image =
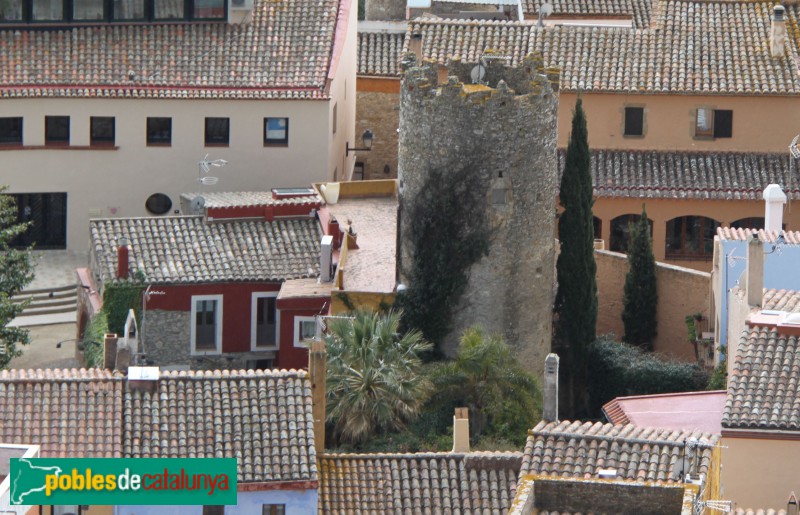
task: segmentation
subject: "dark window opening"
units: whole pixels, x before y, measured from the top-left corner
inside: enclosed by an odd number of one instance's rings
[[[732,110],[714,110],[714,132],[713,136],[716,138],[732,138]]]
[[[0,119],[0,144],[7,145],[22,145],[23,141],[22,127],[23,127],[23,117],[4,117]]]
[[[150,196],[146,201],[145,206],[148,212],[155,215],[163,215],[168,213],[172,207],[172,201],[168,195],[161,193],[157,193]]]
[[[713,252],[714,237],[720,223],[710,218],[699,216],[686,216],[673,219],[667,222],[666,250],[665,254],[668,259],[689,259],[708,260],[712,258]]]
[[[633,224],[640,223],[641,215],[636,214],[620,215],[611,221],[611,229],[609,249],[618,252],[627,253],[630,238],[631,228]],[[653,227],[653,221],[648,219],[650,230],[650,235],[652,239]]]
[[[765,217],[749,217],[747,218],[743,218],[730,223],[730,227],[738,229],[764,229],[765,225]]]
[[[268,296],[270,297],[256,297],[256,346],[274,346],[276,342],[276,297]]]
[[[171,145],[171,138],[172,118],[167,118],[147,117],[147,145]]]
[[[69,145],[70,137],[70,116],[45,116],[45,145]]]
[[[9,194],[15,199],[17,212],[17,222],[29,223],[28,230],[14,238],[9,245],[14,248],[25,248],[33,244],[37,250],[66,248],[67,193],[22,193],[18,194]]]
[[[193,20],[224,21],[227,16],[227,0],[5,0],[0,3],[0,23],[67,23],[131,21],[160,21]]]
[[[207,117],[205,120],[205,145],[229,145],[229,126],[230,128],[229,118],[213,118]]]
[[[593,226],[594,238],[598,240],[602,239],[602,221],[599,217],[593,216]]]
[[[108,145],[113,146],[115,142],[115,117],[90,117],[90,145]]]
[[[718,110],[707,108],[699,108],[696,110],[695,131],[695,136],[703,138],[728,138],[732,137],[732,110]]]
[[[625,107],[625,120],[624,135],[629,136],[642,136],[643,134],[644,107]]]
[[[288,145],[288,132],[289,118],[264,118],[264,145]]]

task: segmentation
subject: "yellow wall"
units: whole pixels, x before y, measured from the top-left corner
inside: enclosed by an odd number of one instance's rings
[[[793,97],[740,96],[642,95],[582,93],[582,98],[587,117],[590,148],[679,150],[785,152],[789,144],[798,131],[796,120],[800,117],[800,103]],[[694,111],[698,107],[704,107],[733,110],[733,134],[731,138],[707,139],[695,139],[693,135]],[[577,98],[576,94],[562,92],[560,96],[558,148],[566,148],[571,125],[572,112]],[[624,106],[626,106],[645,107],[645,135],[641,137],[623,137]]]
[[[331,315],[340,315],[351,311],[350,304],[356,309],[363,309],[375,311],[380,310],[382,306],[390,306],[394,304],[394,294],[386,294],[367,292],[362,292],[340,291],[334,290],[331,294]]]
[[[742,508],[785,509],[790,492],[800,493],[800,475],[797,468],[800,463],[800,440],[775,440],[743,438],[722,437],[722,498],[732,500]]]

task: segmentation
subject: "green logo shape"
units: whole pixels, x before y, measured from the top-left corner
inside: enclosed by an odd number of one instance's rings
[[[237,505],[237,462],[235,458],[10,458],[10,502],[15,505]]]

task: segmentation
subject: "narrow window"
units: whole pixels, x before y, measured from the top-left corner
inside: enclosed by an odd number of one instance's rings
[[[206,146],[229,146],[229,118],[217,118],[207,117],[205,120],[205,142]]]
[[[625,107],[625,119],[624,136],[643,136],[643,129],[644,107]]]
[[[198,353],[221,352],[222,299],[222,295],[212,295],[210,296],[196,296],[192,298],[192,305],[191,316],[192,324],[191,329],[192,349],[193,353]]]
[[[332,114],[332,133],[336,135],[337,129],[337,118],[338,104],[334,104]]]
[[[714,116],[713,123],[714,127],[713,136],[716,138],[732,138],[732,110],[714,110]]]
[[[171,145],[171,138],[172,118],[147,117],[147,145],[162,145],[166,146]]]
[[[65,146],[69,145],[70,139],[70,120],[69,116],[45,116],[45,145],[60,145]]]
[[[713,110],[706,108],[698,108],[696,112],[695,136],[706,137],[713,136]]]
[[[276,294],[272,293],[252,293],[252,320],[253,326],[251,330],[251,335],[254,347],[275,347],[277,340],[276,336],[277,324]]]
[[[283,146],[288,145],[288,134],[289,118],[264,118],[264,145],[270,145]]]
[[[115,143],[115,117],[90,117],[90,144],[93,146],[113,146]]]
[[[23,141],[22,136],[23,117],[4,117],[0,119],[0,144],[5,145],[22,145]]]

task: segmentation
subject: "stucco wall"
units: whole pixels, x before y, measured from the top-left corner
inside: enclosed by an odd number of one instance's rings
[[[687,315],[699,313],[709,317],[710,274],[657,262],[656,272],[658,295],[657,317],[658,321],[658,333],[654,343],[654,351],[685,361],[695,362],[694,348],[687,340],[687,329],[684,320]],[[627,255],[608,251],[596,251],[598,298],[598,315],[597,334],[614,333],[620,340],[624,334],[622,318],[625,277],[629,269]]]
[[[226,515],[247,515],[261,513],[263,504],[285,504],[285,515],[304,515],[316,513],[317,509],[318,495],[317,490],[266,490],[253,492],[238,492],[237,505],[224,507]],[[118,515],[161,515],[165,513],[165,507],[169,513],[177,513],[189,515],[202,515],[204,506],[116,506],[114,513]]]
[[[346,148],[348,142],[353,146],[352,142],[361,135],[355,136],[356,104],[357,28],[358,0],[351,0],[347,2],[342,2],[339,7],[341,13],[346,9],[348,14],[339,21],[334,48],[335,53],[338,45],[341,45],[341,53],[333,55],[335,60],[329,73],[329,91],[331,99],[327,104],[327,128],[330,139],[330,149],[328,155],[328,179],[337,181],[350,179],[355,157],[352,152],[347,155]],[[306,187],[311,183],[307,181],[302,184],[298,183],[295,185]],[[302,161],[296,165],[298,169],[306,166]],[[333,131],[335,121],[337,131]],[[311,148],[307,156],[311,158]],[[334,121],[334,107],[336,114]]]
[[[397,129],[399,125],[399,95],[395,93],[382,91],[363,91],[362,86],[367,80],[359,78],[359,90],[357,94],[357,103],[356,134],[359,139],[365,130],[371,129],[375,135],[372,151],[357,153],[357,161],[364,163],[364,179],[384,179],[397,177],[397,160],[398,140]],[[399,80],[385,79],[389,86],[396,86],[399,90]],[[389,173],[384,173],[384,166],[389,166]]]
[[[800,477],[797,472],[800,461],[800,440],[781,440],[722,437],[722,483],[721,498],[733,500],[739,508],[754,507],[766,509],[786,509],[788,499],[791,492],[800,492]]]

